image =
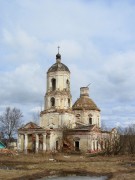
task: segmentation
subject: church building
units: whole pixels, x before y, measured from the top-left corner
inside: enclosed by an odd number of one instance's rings
[[[70,70],[66,65],[62,63],[61,56],[58,50],[58,54],[56,56],[56,62],[49,68],[47,72],[46,87],[46,91],[44,99],[44,110],[40,114],[40,121],[39,126],[32,122],[27,123],[24,127],[18,129],[18,151],[31,152],[61,151],[72,152],[77,151],[91,153],[91,152],[100,151],[104,149],[106,145],[106,140],[113,136],[116,132],[115,128],[109,132],[101,130],[101,123],[100,110],[94,102],[89,96],[89,87],[80,87],[80,96],[72,106],[72,97],[70,87]]]

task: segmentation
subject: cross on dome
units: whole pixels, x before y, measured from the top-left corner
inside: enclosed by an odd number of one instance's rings
[[[58,55],[59,53],[60,45],[59,47],[58,45]]]

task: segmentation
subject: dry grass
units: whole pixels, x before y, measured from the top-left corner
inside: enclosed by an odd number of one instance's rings
[[[67,173],[67,174],[78,173],[82,174],[83,173],[95,175],[103,175],[107,174],[110,175],[109,179],[114,180],[134,180],[135,178],[135,157],[133,156],[112,156],[106,157],[102,156],[94,157],[89,157],[81,155],[77,155],[51,154],[30,154],[28,155],[20,154],[17,156],[0,156],[0,179],[11,180],[16,179],[37,179],[37,178],[53,174]],[[8,167],[10,169],[5,169]]]

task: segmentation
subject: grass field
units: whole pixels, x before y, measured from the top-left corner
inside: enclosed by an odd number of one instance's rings
[[[42,177],[53,175],[66,175],[70,174],[85,175],[85,174],[90,175],[94,175],[98,176],[103,175],[107,175],[109,180],[135,180],[135,156],[100,156],[92,157],[81,155],[77,155],[55,154],[51,154],[47,153],[49,154],[29,154],[27,155],[21,154],[14,156],[8,156],[4,155],[0,156],[0,179],[3,180],[7,180],[11,179],[18,180],[38,179]]]

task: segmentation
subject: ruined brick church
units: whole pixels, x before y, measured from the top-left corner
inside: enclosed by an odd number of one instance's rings
[[[106,144],[106,140],[111,137],[116,133],[114,128],[109,132],[101,130],[101,123],[100,110],[97,106],[89,96],[89,87],[80,87],[80,96],[72,106],[72,97],[70,89],[70,70],[66,65],[61,62],[61,56],[58,51],[58,53],[56,56],[56,63],[49,68],[47,72],[47,82],[46,91],[44,99],[44,110],[40,114],[40,124],[39,126],[32,122],[27,123],[26,125],[18,130],[18,151],[30,152],[34,152],[58,151],[66,151],[70,152],[74,151],[85,152],[89,152],[100,151],[105,148]]]

